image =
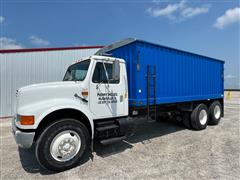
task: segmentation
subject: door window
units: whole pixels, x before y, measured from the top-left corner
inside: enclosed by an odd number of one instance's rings
[[[104,63],[104,64],[101,62],[97,62],[95,68],[94,73],[92,78],[92,82],[95,83],[108,83],[108,80],[106,74],[105,69],[103,65],[105,65],[109,80],[109,83],[115,84],[119,83],[119,80],[113,80],[112,78],[112,74],[113,64],[108,63]]]

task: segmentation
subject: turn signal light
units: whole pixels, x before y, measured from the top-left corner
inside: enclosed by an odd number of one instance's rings
[[[88,95],[88,91],[82,91],[82,95],[83,97],[87,97]]]
[[[34,116],[19,116],[19,121],[21,125],[34,125]]]

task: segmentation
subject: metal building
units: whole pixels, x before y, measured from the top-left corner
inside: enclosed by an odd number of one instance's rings
[[[16,90],[21,87],[26,85],[46,82],[61,81],[63,77],[68,66],[74,62],[88,56],[92,55],[103,46],[83,46],[81,47],[55,48],[47,48],[29,49],[7,50],[0,50],[0,117],[5,117],[12,116],[14,112],[15,96]],[[38,95],[41,96],[41,94]]]

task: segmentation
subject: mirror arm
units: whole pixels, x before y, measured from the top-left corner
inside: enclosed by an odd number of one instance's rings
[[[101,82],[96,85],[97,90],[99,87],[103,82],[102,80]]]
[[[103,62],[104,70],[107,78],[108,84],[109,87],[109,79],[107,71],[105,65],[104,60]]]

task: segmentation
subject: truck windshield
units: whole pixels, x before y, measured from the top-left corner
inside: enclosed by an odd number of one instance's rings
[[[90,61],[89,59],[88,59],[72,65],[68,68],[66,73],[63,79],[63,81],[83,81],[85,78],[89,67]]]

